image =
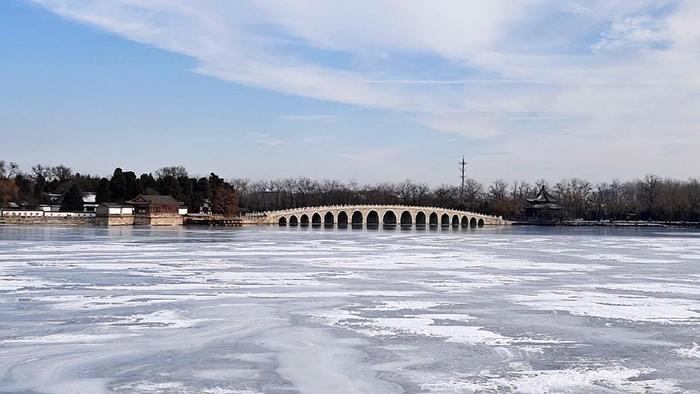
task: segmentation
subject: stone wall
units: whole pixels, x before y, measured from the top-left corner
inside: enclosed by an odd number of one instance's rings
[[[96,217],[95,222],[97,225],[106,226],[130,226],[134,225],[134,216],[130,216],[109,216],[108,217],[100,216]]]
[[[141,226],[183,226],[183,217],[179,215],[159,215],[155,216],[135,215],[134,218],[134,225]]]
[[[90,225],[95,224],[95,217],[33,217],[7,216],[3,217],[5,224],[24,225]]]

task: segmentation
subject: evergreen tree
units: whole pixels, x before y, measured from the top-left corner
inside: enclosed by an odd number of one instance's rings
[[[35,203],[40,203],[44,202],[44,194],[46,190],[46,184],[45,177],[39,173],[35,178],[34,186],[33,191],[33,199]]]
[[[227,216],[231,216],[237,214],[239,210],[239,200],[238,195],[230,185],[225,183],[214,188],[212,203],[212,212],[216,214]]]
[[[83,202],[83,197],[82,192],[79,188],[77,184],[73,184],[66,194],[64,194],[62,203],[60,209],[63,212],[78,212],[83,211],[84,207]]]
[[[110,181],[106,178],[101,178],[99,182],[97,191],[96,200],[97,203],[109,202],[111,200]]]
[[[149,173],[150,174],[142,174],[139,178],[138,182],[140,188],[144,194],[156,194],[157,183],[153,176]]]
[[[143,190],[137,178],[135,172],[129,171],[124,173],[125,182],[126,186],[126,190],[124,200],[130,200],[138,195],[143,193]]]
[[[124,202],[127,198],[127,181],[124,173],[121,168],[116,168],[110,181],[110,185],[111,199],[116,202]]]

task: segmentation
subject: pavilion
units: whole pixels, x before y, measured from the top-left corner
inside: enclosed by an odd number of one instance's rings
[[[525,207],[525,215],[528,221],[532,222],[541,223],[554,224],[561,221],[561,213],[562,209],[556,198],[549,193],[544,185],[542,185],[540,191],[535,197],[527,199],[527,203]]]

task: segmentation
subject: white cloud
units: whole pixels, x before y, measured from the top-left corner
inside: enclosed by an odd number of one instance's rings
[[[428,2],[420,0],[361,0],[349,2],[338,2],[319,0],[298,0],[276,1],[264,0],[256,3],[270,17],[272,22],[281,26],[292,35],[320,47],[371,55],[392,52],[419,52],[435,54],[445,58],[467,60],[491,49],[507,32],[508,24],[519,17],[520,11],[527,5],[528,1],[515,2],[504,0],[479,1],[471,0],[448,0],[437,2]]]

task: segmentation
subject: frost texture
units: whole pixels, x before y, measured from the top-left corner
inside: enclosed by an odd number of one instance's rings
[[[256,228],[230,230],[6,227],[0,227],[0,392],[74,393],[249,393],[272,392],[337,393],[461,392],[578,392],[601,393],[634,392],[694,392],[700,385],[698,370],[700,326],[700,244],[696,233],[651,230],[543,229],[528,228],[431,231],[371,231]]]

